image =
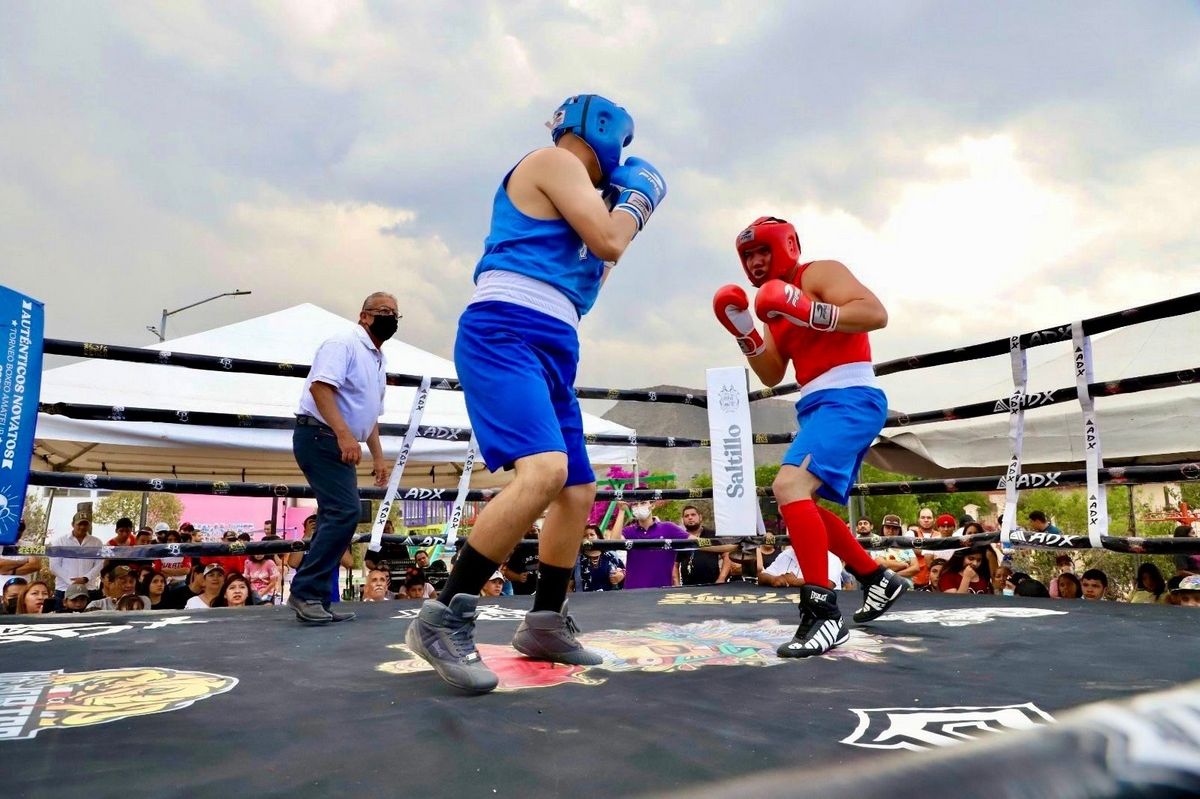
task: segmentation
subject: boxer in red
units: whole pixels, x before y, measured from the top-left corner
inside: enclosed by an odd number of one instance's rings
[[[852,615],[856,622],[867,622],[884,613],[910,586],[908,581],[874,562],[838,516],[816,505],[817,496],[845,505],[864,456],[887,419],[887,399],[874,378],[868,334],[887,325],[887,312],[878,299],[842,263],[826,259],[800,264],[800,245],[793,225],[773,217],[760,217],[737,236],[736,247],[748,280],[758,289],[752,316],[746,291],[732,284],[721,287],[714,296],[714,311],[721,324],[735,336],[752,369],[767,387],[781,383],[790,360],[801,388],[797,409],[799,432],[784,457],[772,489],[785,522],[803,577],[800,606],[801,622],[793,639],[776,650],[781,657],[803,657],[821,654],[848,640],[848,631],[839,611],[833,581],[840,576],[828,574],[827,550],[836,554],[865,589],[863,606]],[[754,316],[766,324],[760,335]]]

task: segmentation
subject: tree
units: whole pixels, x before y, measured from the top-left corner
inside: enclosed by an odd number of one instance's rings
[[[119,518],[126,517],[132,519],[136,524],[141,512],[142,496],[140,492],[119,491],[106,495],[98,500],[94,514],[94,521],[103,524],[115,523]],[[177,529],[183,512],[183,504],[175,494],[154,492],[149,494],[149,505],[147,513],[147,524],[153,526],[159,522],[166,523],[170,529]]]
[[[32,492],[27,494],[22,514],[22,518],[26,526],[26,530],[23,538],[23,542],[35,543],[39,544],[44,542],[47,530],[47,508],[38,495]]]

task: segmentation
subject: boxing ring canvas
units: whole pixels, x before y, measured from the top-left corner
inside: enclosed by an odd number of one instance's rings
[[[919,761],[960,743],[1034,734],[1077,705],[1165,689],[1196,678],[1195,614],[1187,608],[1096,602],[912,593],[875,624],[853,627],[850,642],[819,658],[781,661],[773,650],[795,630],[794,594],[745,584],[574,595],[570,601],[585,644],[605,654],[602,667],[568,667],[528,661],[506,645],[530,601],[524,597],[485,600],[476,632],[482,655],[501,676],[501,689],[487,696],[461,696],[404,649],[404,630],[420,603],[357,604],[358,620],[319,628],[302,627],[287,608],[3,617],[0,621],[0,767],[7,796],[115,796],[345,795],[486,796],[638,795],[697,790],[720,780],[741,780],[771,769],[820,767],[862,772],[905,758]],[[848,616],[861,599],[860,592],[842,592],[839,601]]]
[[[84,420],[43,413],[38,418],[33,468],[143,476],[171,475],[284,483],[304,480],[292,455],[291,430],[233,427],[213,428],[192,424]],[[305,382],[302,377],[171,369],[149,364],[97,359],[46,370],[41,401],[171,409],[185,412],[210,411],[292,418]],[[149,350],[183,352],[293,364],[308,364],[322,341],[353,323],[309,303],[145,348]],[[459,465],[465,460],[466,442],[431,437],[417,437],[406,475],[406,485],[455,485]],[[456,375],[453,363],[394,338],[382,345],[390,371],[449,377]],[[431,391],[421,426],[444,429],[469,428],[462,392]],[[381,423],[407,423],[415,388],[388,386]],[[636,447],[609,444],[588,446],[591,462],[599,464],[629,464],[636,459]],[[633,429],[584,413],[585,432],[631,436]],[[472,483],[479,488],[506,482],[504,474],[490,475],[479,465]],[[384,451],[390,458],[400,451],[401,437],[383,436]],[[360,484],[371,485],[369,464],[360,467]]]

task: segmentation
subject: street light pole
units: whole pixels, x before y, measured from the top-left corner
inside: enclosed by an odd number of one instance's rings
[[[163,309],[160,325],[158,328],[151,326],[147,326],[147,330],[155,334],[162,343],[166,338],[165,334],[168,317],[197,306],[227,296],[241,296],[253,294],[251,291],[236,290],[232,292],[226,292],[182,307],[174,310]]]

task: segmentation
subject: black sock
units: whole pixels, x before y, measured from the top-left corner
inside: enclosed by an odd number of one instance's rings
[[[485,584],[499,568],[499,564],[492,561],[472,548],[469,543],[464,544],[445,586],[438,596],[438,601],[447,606],[456,594],[467,594],[478,597]]]
[[[573,567],[558,567],[545,564],[540,564],[538,580],[534,601],[533,612],[550,610],[556,612],[560,612],[566,599],[568,583],[573,573]]]

